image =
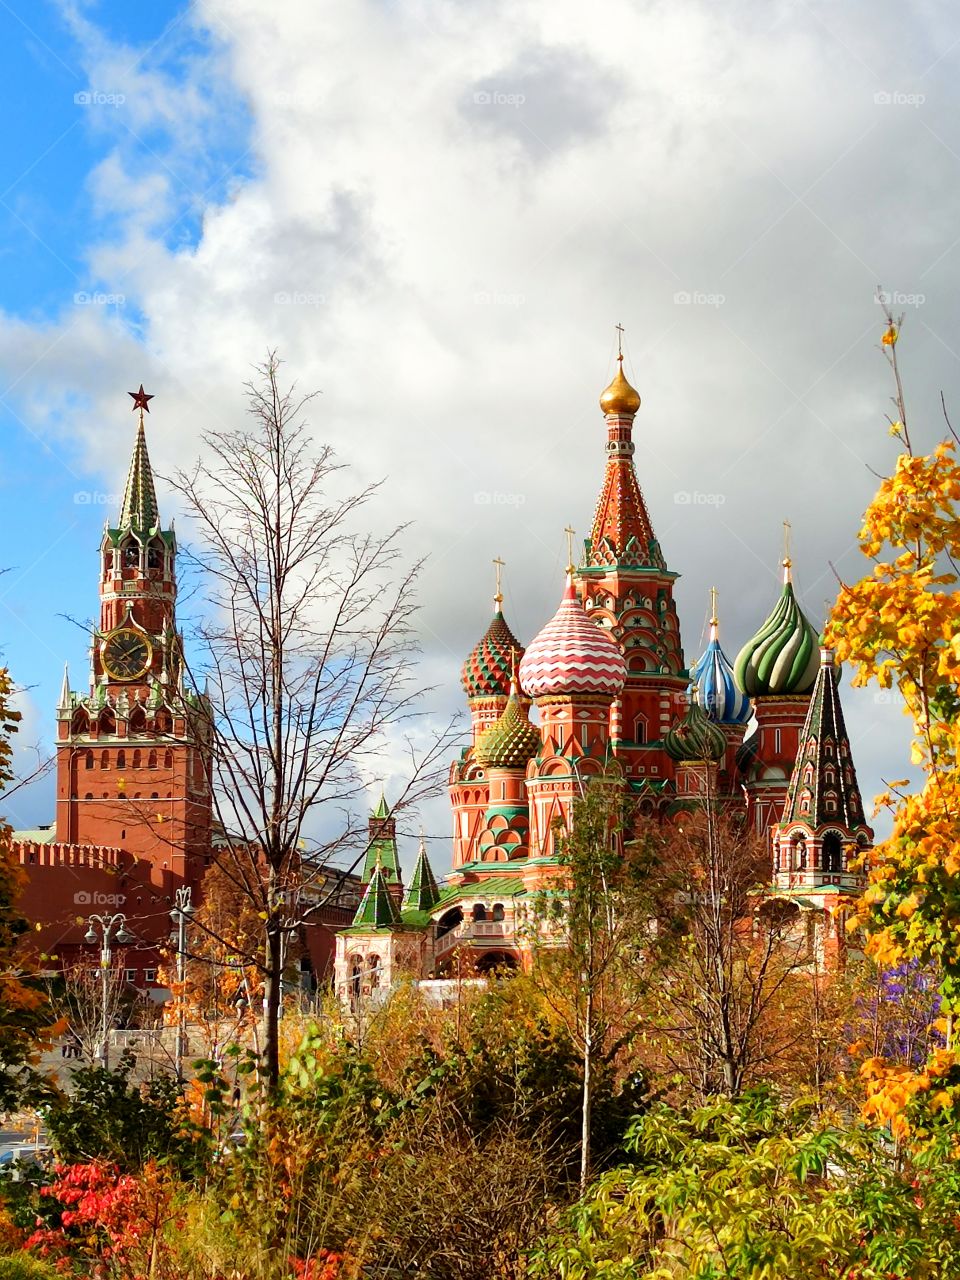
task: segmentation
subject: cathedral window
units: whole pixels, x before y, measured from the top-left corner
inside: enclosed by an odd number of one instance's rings
[[[117,752],[116,765],[117,769],[122,769],[126,767],[126,760],[125,751],[121,749]]]
[[[74,714],[71,728],[74,735],[81,735],[89,732],[89,719],[86,712],[81,709]]]
[[[156,750],[150,750],[148,757],[148,767],[154,770],[157,766],[157,754]]]
[[[486,910],[483,904],[476,904],[473,909],[473,918],[474,922],[481,922],[486,921],[487,917]]]
[[[638,744],[644,744],[647,740],[647,727],[645,717],[636,717],[634,724],[634,742]]]
[[[84,767],[87,769],[92,769],[94,764],[94,759],[92,750],[87,750],[84,754]]]
[[[164,767],[167,769],[172,769],[173,765],[173,751],[168,749],[164,754]]]
[[[838,833],[830,832],[824,837],[822,859],[823,870],[830,873],[838,873],[843,871],[843,856],[842,843]]]
[[[492,907],[492,920],[496,922],[500,922],[504,920],[504,908],[503,904],[497,903]]]
[[[781,752],[781,729],[777,728],[775,731],[775,753],[778,754]]]
[[[132,768],[137,769],[141,768],[142,756],[140,749],[134,749],[132,756]]]
[[[140,735],[146,732],[146,715],[142,707],[137,707],[131,714],[129,720],[129,732],[133,735]]]

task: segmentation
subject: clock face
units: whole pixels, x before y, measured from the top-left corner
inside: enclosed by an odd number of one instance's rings
[[[108,634],[103,642],[101,653],[102,661],[105,671],[110,678],[119,681],[135,680],[145,674],[149,667],[152,655],[152,647],[148,639],[140,633],[130,628],[120,628]]]

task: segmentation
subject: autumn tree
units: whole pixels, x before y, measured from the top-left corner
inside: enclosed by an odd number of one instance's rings
[[[198,630],[202,655],[193,674],[195,686],[206,685],[207,698],[189,700],[206,715],[215,815],[226,839],[217,860],[254,906],[263,926],[256,950],[243,958],[260,966],[264,990],[263,1070],[274,1086],[279,1074],[278,1026],[287,940],[324,901],[305,905],[300,896],[304,859],[319,867],[362,841],[355,813],[371,775],[377,776],[385,748],[407,753],[408,779],[395,808],[414,805],[439,786],[441,764],[450,741],[450,732],[422,733],[416,748],[409,733],[422,691],[415,680],[415,587],[419,566],[404,564],[399,526],[377,533],[371,506],[381,487],[375,483],[355,488],[330,447],[315,444],[305,415],[311,399],[279,386],[279,360],[271,353],[248,386],[249,426],[206,432],[202,458],[192,469],[179,471],[171,481],[196,529],[197,539],[190,553],[206,589],[209,608]]]
[[[660,911],[680,937],[672,959],[650,1002],[650,1032],[667,1064],[684,1079],[696,1097],[720,1093],[735,1096],[794,1046],[801,1031],[797,1024],[778,1017],[793,979],[810,960],[804,927],[794,908],[767,897],[764,891],[770,876],[767,844],[748,829],[741,813],[728,811],[709,791],[685,812],[647,833],[660,874]]]
[[[658,914],[657,891],[649,839],[629,840],[634,814],[622,777],[614,772],[591,780],[573,804],[569,831],[557,827],[558,879],[536,896],[525,928],[533,950],[533,976],[579,1051],[582,1067],[580,1188],[586,1187],[592,1165],[593,1109],[597,1089],[609,1086],[618,1059],[638,1035],[642,1025],[642,998],[653,976],[663,940],[651,926]]]
[[[31,968],[29,959],[22,946],[22,939],[30,928],[17,906],[24,884],[24,873],[13,852],[10,826],[0,818],[0,1108],[13,1107],[27,1082],[36,1079],[33,1069],[42,1046],[48,1043],[53,1030],[54,1018],[40,980]],[[16,732],[22,714],[11,705],[13,686],[9,671],[4,668],[0,670],[0,791],[5,791],[13,780],[11,735]]]

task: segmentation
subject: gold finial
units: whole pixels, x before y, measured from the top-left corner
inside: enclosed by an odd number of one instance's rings
[[[600,398],[600,407],[605,415],[635,416],[641,402],[639,395],[626,378],[623,372],[622,338],[624,331],[623,325],[618,323],[615,327],[618,335],[618,368],[613,379]]]
[[[715,586],[711,586],[710,590],[711,600],[711,612],[710,627],[716,627],[719,625],[717,613],[717,607],[718,591]]]
[[[575,531],[572,527],[568,526],[563,529],[567,537],[568,557],[567,573],[572,575],[575,571],[573,547],[573,539],[575,535]]]
[[[502,570],[506,563],[498,556],[492,561],[495,567],[496,579],[496,592],[494,598],[495,609],[499,611],[503,603],[502,584]]]
[[[791,568],[792,568],[791,549],[791,543],[792,527],[789,520],[783,520],[784,542],[784,554],[782,562],[783,572],[784,586],[792,581]]]

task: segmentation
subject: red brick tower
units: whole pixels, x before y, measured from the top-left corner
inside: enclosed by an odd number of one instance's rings
[[[599,400],[607,428],[605,476],[589,539],[584,542],[585,561],[577,571],[577,588],[587,613],[619,644],[627,667],[626,685],[611,707],[610,743],[634,787],[656,796],[674,773],[674,763],[663,747],[663,734],[685,710],[687,683],[673,588],[677,575],[669,570],[655,536],[634,466],[633,424],[641,399],[623,374],[621,351],[616,375]]]
[[[107,847],[125,852],[128,871],[125,907],[131,927],[142,938],[164,937],[170,928],[165,907],[180,884],[198,885],[209,857],[211,824],[210,781],[203,727],[207,720],[203,700],[185,687],[181,638],[176,629],[176,541],[173,529],[162,529],[145,437],[144,416],[150,397],[141,390],[131,394],[140,420],[118,524],[105,528],[100,550],[100,620],[92,635],[89,694],[71,691],[66,673],[57,711],[57,778],[56,841],[63,844]]]

